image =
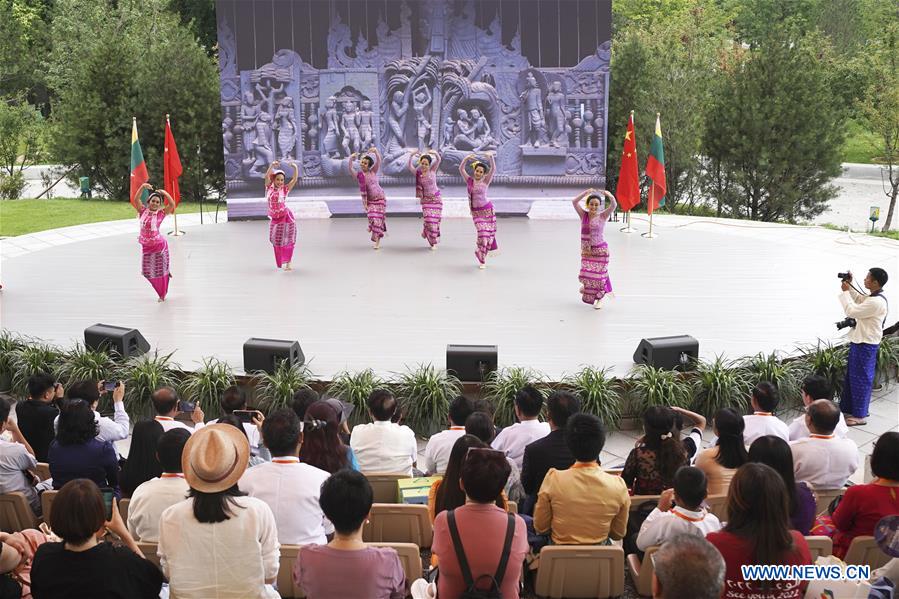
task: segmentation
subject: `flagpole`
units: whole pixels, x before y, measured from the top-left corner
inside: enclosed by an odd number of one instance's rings
[[[174,231],[170,231],[169,234],[173,236],[181,236],[185,233],[179,230],[178,226],[177,213],[177,206],[174,202],[174,197],[173,200],[173,211],[174,227]],[[167,128],[170,128],[169,117],[170,116],[167,112],[166,117],[166,122]],[[168,148],[165,148],[165,151],[168,151]]]
[[[620,233],[621,232],[629,234],[637,231],[631,227],[631,219],[630,215],[633,205],[626,213],[625,211],[626,226],[620,229]],[[630,118],[629,125],[633,118],[634,112],[632,109],[630,112]],[[624,153],[622,152],[622,158]]]
[[[653,205],[654,199],[654,185],[650,185],[650,189],[649,204],[648,208],[650,209],[649,218],[649,229],[648,233],[643,233],[642,236],[651,239],[658,236],[653,231],[653,215],[655,210]]]

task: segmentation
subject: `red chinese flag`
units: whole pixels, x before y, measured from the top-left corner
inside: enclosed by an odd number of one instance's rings
[[[180,192],[178,179],[182,173],[182,167],[175,142],[169,122],[167,117],[165,133],[164,160],[164,188],[172,197],[176,206],[180,201]]]
[[[630,114],[621,157],[621,161],[616,193],[616,197],[621,211],[627,212],[639,204],[641,200],[639,182],[639,173],[635,137],[633,114]]]

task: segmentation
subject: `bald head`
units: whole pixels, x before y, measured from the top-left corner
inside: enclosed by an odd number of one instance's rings
[[[806,420],[810,431],[816,434],[827,435],[832,434],[839,422],[840,412],[839,408],[834,402],[827,399],[819,399],[814,401],[808,406]]]
[[[156,390],[151,397],[153,405],[157,415],[164,416],[171,416],[176,410],[179,398],[175,389],[168,387],[163,387]]]
[[[690,597],[694,599],[719,599],[724,585],[725,564],[720,552],[702,536],[690,534],[680,534],[666,541],[654,555],[653,597],[657,599],[678,599],[684,597]]]

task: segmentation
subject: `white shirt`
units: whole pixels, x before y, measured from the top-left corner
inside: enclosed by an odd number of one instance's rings
[[[743,416],[745,426],[743,436],[745,445],[749,447],[753,441],[762,436],[771,435],[777,436],[781,438],[785,441],[789,441],[789,429],[787,425],[777,417],[770,413],[758,412],[753,413],[755,414]]]
[[[136,540],[154,543],[158,541],[160,519],[163,512],[169,507],[186,499],[190,489],[182,473],[165,473],[160,477],[151,479],[138,486],[133,493],[129,503],[127,527]]]
[[[41,504],[37,491],[23,472],[24,470],[33,469],[37,466],[37,459],[28,452],[23,444],[0,439],[0,493],[4,494],[15,492],[21,492],[29,503],[34,513],[39,516],[41,512]]]
[[[524,450],[527,445],[536,440],[544,437],[550,433],[549,424],[535,419],[519,422],[505,428],[496,436],[491,445],[494,449],[502,451],[521,469],[523,461]]]
[[[172,417],[162,416],[157,415],[154,419],[163,427],[164,432],[168,432],[170,430],[178,428],[182,428],[186,430],[191,434],[200,428],[206,425],[201,422],[194,424],[196,425],[192,428],[180,421],[176,420]]]
[[[648,515],[641,527],[635,543],[640,551],[646,551],[650,546],[659,545],[679,534],[688,534],[703,537],[709,533],[719,531],[722,526],[718,518],[704,509],[697,511],[688,510],[677,505],[668,511],[662,511],[656,508]]]
[[[369,424],[356,425],[351,432],[350,445],[357,459],[360,471],[364,473],[396,473],[412,476],[412,467],[417,457],[417,445],[414,432],[406,426],[386,421],[376,421]]]
[[[96,438],[101,441],[107,441],[112,442],[127,439],[129,435],[130,420],[122,402],[113,402],[114,415],[112,419],[101,415],[98,411],[94,410],[95,421],[98,425],[98,433]],[[58,430],[59,415],[54,420],[54,429]]]
[[[839,300],[843,307],[846,316],[856,318],[856,326],[848,330],[847,339],[853,343],[879,344],[882,338],[882,331],[888,308],[885,298],[876,296],[872,297],[860,294],[853,289],[839,293]]]
[[[434,474],[445,474],[451,452],[454,444],[460,437],[465,435],[465,426],[452,426],[447,430],[436,433],[429,439],[424,452],[424,463],[422,470],[429,475]]]
[[[795,479],[799,481],[805,481],[817,489],[838,489],[843,487],[851,475],[858,469],[860,462],[859,450],[855,442],[847,438],[840,438],[833,436],[812,435],[806,438],[797,440],[790,443],[793,456]]]
[[[239,482],[239,488],[251,496],[262,500],[272,509],[277,526],[279,543],[284,544],[298,545],[327,543],[326,535],[334,532],[333,526],[324,515],[319,504],[320,487],[330,476],[328,472],[301,462],[294,456],[274,457],[272,461],[246,470]]]
[[[242,496],[230,498],[237,504],[231,508],[232,517],[220,523],[200,523],[193,516],[193,499],[183,500],[165,510],[161,518],[157,552],[163,572],[169,580],[171,596],[180,599],[279,599],[280,595],[264,582],[275,579],[279,571],[280,548],[274,516],[266,503],[256,498]]]
[[[810,433],[805,420],[806,416],[803,414],[794,419],[789,426],[789,440],[794,441],[803,438],[809,437]],[[834,435],[839,438],[847,438],[849,429],[845,421],[845,418],[842,412],[840,412],[839,421],[834,431]]]

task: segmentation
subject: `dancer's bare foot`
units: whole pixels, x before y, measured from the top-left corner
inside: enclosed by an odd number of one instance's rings
[[[487,265],[484,263],[483,263],[479,265],[479,269],[483,270],[486,269]]]
[[[292,270],[292,267],[290,262],[286,262],[284,266],[284,270],[288,271]]]
[[[375,250],[379,250],[380,248],[380,240],[379,240],[374,243],[373,248]]]
[[[157,303],[161,303],[165,301],[165,299],[160,297],[157,301],[159,302]]]
[[[594,309],[598,310],[602,308],[602,300],[600,299],[598,299],[594,301],[593,305]]]
[[[435,245],[431,245],[433,246],[430,246],[431,251],[435,251],[437,250],[437,246]]]

